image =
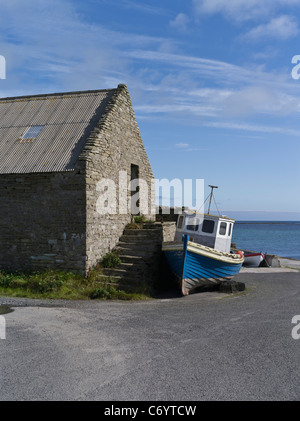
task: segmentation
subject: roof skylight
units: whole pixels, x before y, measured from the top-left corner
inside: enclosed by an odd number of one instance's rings
[[[19,140],[21,142],[30,142],[37,138],[37,137],[41,132],[44,127],[45,126],[31,126],[29,127],[28,127],[23,135]]]

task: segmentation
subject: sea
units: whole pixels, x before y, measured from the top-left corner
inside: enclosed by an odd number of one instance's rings
[[[282,257],[286,257],[300,260],[300,221],[236,221],[234,225],[232,241],[236,244],[237,248],[258,252],[277,255]]]

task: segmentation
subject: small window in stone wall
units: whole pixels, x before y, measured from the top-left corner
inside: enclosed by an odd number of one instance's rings
[[[140,190],[139,181],[139,166],[134,164],[131,164],[131,214],[134,215],[140,215],[140,193],[139,195]]]
[[[18,142],[25,143],[29,143],[35,140],[37,137],[41,132],[44,127],[45,126],[31,126],[27,128],[22,137],[18,139]]]

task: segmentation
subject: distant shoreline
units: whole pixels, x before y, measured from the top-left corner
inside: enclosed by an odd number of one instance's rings
[[[243,220],[239,221],[236,221],[233,233],[232,241],[236,244],[238,248],[280,256],[300,260],[300,221],[287,221],[281,220],[273,221],[262,220],[252,221]]]
[[[284,224],[288,224],[299,223],[300,225],[300,221],[240,221],[236,220],[235,223],[236,224],[271,224],[278,224],[276,225]]]

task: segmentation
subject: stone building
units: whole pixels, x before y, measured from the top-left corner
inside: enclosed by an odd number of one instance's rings
[[[132,214],[143,213],[149,218],[155,219],[155,208],[153,190],[154,178],[135,117],[129,93],[125,85],[120,85],[115,89],[88,91],[17,97],[0,99],[0,269],[9,270],[40,270],[46,268],[53,268],[87,273],[103,256],[115,246]],[[140,183],[129,184],[134,179],[140,179]]]

